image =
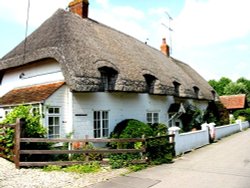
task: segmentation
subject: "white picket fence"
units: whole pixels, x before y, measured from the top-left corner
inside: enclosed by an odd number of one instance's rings
[[[179,134],[179,133],[178,129],[175,130],[170,133],[175,133],[175,151],[176,155],[179,155],[184,153],[201,147],[209,144],[209,130],[207,129],[185,133]],[[215,140],[218,140],[222,138],[241,131],[245,129],[249,128],[249,122],[242,122],[238,121],[237,123],[223,126],[215,127]]]

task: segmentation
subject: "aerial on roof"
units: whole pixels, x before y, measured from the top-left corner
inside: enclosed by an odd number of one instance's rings
[[[220,100],[224,106],[228,109],[241,109],[245,108],[247,104],[246,100],[246,96],[245,94],[242,94],[238,95],[234,95],[222,96],[218,97],[220,98]]]
[[[134,38],[89,18],[83,18],[71,12],[59,9],[26,39],[26,50],[24,55],[24,42],[21,43],[0,60],[0,74],[6,70],[46,58],[54,58],[60,65],[67,85],[74,91],[80,92],[91,91],[99,91],[101,80],[100,68],[107,67],[117,72],[117,76],[115,82],[113,90],[116,91],[135,92],[146,93],[147,83],[145,79],[145,75],[152,75],[156,80],[152,94],[171,95],[175,95],[175,87],[174,82],[180,85],[179,97],[197,98],[197,94],[193,88],[199,88],[198,99],[214,100],[214,92],[212,87],[194,70],[190,66],[171,57],[168,57],[158,50],[143,43]]]

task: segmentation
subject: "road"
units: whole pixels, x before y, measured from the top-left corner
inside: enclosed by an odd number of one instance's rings
[[[90,188],[163,188],[236,188],[250,188],[250,128],[249,130],[232,135],[217,142],[196,150],[177,158],[173,164],[166,164],[150,168],[137,172],[133,173],[104,182],[87,187]]]

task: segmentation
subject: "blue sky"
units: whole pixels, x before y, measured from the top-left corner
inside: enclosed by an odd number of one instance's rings
[[[173,18],[170,25],[173,30],[171,33],[172,47],[172,56],[190,65],[206,79],[218,79],[223,76],[225,76],[235,80],[240,77],[245,77],[250,80],[250,26],[249,22],[250,14],[249,8],[250,0],[89,0],[90,4],[89,17],[126,33],[144,42],[147,41],[148,45],[158,49],[161,43],[163,36],[167,38],[168,43],[170,43],[170,33],[162,24],[169,25],[169,21],[166,12],[168,12]],[[27,0],[14,0],[10,1],[0,1],[0,58],[8,52],[24,39],[25,31]],[[70,0],[45,0],[39,1],[35,0],[31,0],[29,27],[29,34],[33,31],[59,8],[66,8]]]

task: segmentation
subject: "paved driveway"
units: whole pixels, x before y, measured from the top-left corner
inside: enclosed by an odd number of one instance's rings
[[[162,188],[250,188],[250,128],[248,130],[223,139],[215,143],[186,154],[179,158],[172,164],[167,164],[151,168],[125,176],[112,179],[108,181],[90,186],[87,188]]]

